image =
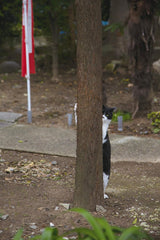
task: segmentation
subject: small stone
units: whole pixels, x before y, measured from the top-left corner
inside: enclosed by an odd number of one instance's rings
[[[130,88],[134,86],[132,83],[129,83],[128,86]]]
[[[141,222],[140,225],[141,227],[145,227],[149,228],[150,226],[145,222]]]
[[[2,215],[1,218],[2,220],[6,220],[9,216],[7,213],[6,215]]]
[[[18,72],[18,71],[20,68],[20,66],[17,62],[13,61],[3,61],[0,65],[0,73],[7,73]]]
[[[35,223],[31,223],[30,228],[35,230],[36,228],[37,230],[37,225],[36,227]]]
[[[106,210],[103,206],[99,205],[96,205],[96,211],[101,213],[105,213],[106,211]]]
[[[150,133],[146,130],[145,132],[144,130],[144,135],[146,135]]]
[[[2,163],[6,161],[4,159],[0,159],[1,164]]]
[[[3,233],[2,229],[1,231],[0,229],[0,234]]]
[[[50,227],[54,227],[55,226],[51,221],[50,223]]]
[[[154,62],[153,63],[153,68],[159,75],[160,73],[160,59]]]
[[[59,205],[64,207],[65,209],[69,210],[70,208],[70,204],[64,203],[59,203]]]
[[[11,173],[16,169],[12,167],[8,167],[9,168],[5,169],[5,172],[7,173]]]
[[[157,103],[159,101],[157,100],[159,99],[155,98],[153,99],[154,103]]]
[[[153,226],[153,230],[157,231],[159,229],[158,226]]]
[[[52,161],[52,165],[57,165],[57,161]]]

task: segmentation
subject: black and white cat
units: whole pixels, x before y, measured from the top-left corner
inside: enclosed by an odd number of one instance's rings
[[[110,175],[111,161],[111,149],[110,142],[108,134],[108,128],[111,121],[112,120],[113,112],[116,109],[114,108],[105,107],[103,104],[102,115],[102,135],[103,153],[103,181],[104,193],[104,197],[105,199],[109,197],[105,194],[105,190],[108,184],[109,179]],[[77,103],[75,103],[74,108],[75,120],[75,124],[77,124]]]
[[[103,104],[102,115],[102,135],[103,153],[103,181],[104,193],[104,197],[105,199],[109,197],[107,196],[109,195],[105,194],[105,190],[108,184],[109,179],[110,175],[111,161],[111,147],[109,138],[108,133],[108,128],[111,121],[112,120],[113,112],[116,109],[114,108],[105,107]]]

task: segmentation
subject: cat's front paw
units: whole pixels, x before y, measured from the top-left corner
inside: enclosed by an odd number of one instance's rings
[[[109,198],[107,194],[104,194],[104,199],[108,199]]]

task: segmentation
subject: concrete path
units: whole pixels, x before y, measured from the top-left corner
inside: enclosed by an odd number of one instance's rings
[[[76,149],[76,135],[74,130],[71,130],[52,127],[53,128],[39,127],[31,125],[16,125],[16,124],[9,127],[1,128],[0,131],[0,148],[3,149],[9,149],[22,151],[40,153],[57,155],[62,156],[75,157]]]
[[[113,134],[111,135],[110,135],[112,151],[112,161],[127,161],[146,162],[160,162],[160,139],[150,138],[145,136],[145,137],[126,136]]]
[[[6,149],[22,151],[39,153],[50,154],[61,156],[76,157],[76,131],[70,128],[66,129],[52,127],[48,128],[44,127],[39,127],[31,125],[23,125],[13,124],[15,125],[0,127],[0,149]],[[126,136],[114,134],[110,134],[110,137],[112,149],[112,161],[126,161],[149,162],[160,162],[160,139],[149,138],[147,137],[142,137]]]
[[[1,122],[5,121],[7,123],[13,123],[21,117],[22,117],[22,114],[11,112],[0,112],[0,120]]]

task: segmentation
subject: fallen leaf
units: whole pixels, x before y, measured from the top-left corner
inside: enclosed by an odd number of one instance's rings
[[[137,222],[137,218],[135,218],[132,224],[135,225]]]

